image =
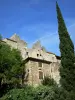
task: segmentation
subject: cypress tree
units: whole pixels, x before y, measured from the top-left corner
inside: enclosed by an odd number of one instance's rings
[[[57,13],[58,25],[58,29],[60,44],[59,45],[61,56],[61,60],[60,75],[61,77],[60,82],[61,86],[68,91],[72,91],[71,90],[75,91],[75,71],[74,56],[74,46],[69,34],[67,29],[63,18],[58,4],[56,1],[56,9]]]

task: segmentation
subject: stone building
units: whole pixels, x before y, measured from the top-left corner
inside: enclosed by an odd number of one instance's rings
[[[41,84],[42,79],[44,79],[44,76],[49,76],[51,77],[59,84],[60,75],[59,74],[60,61],[60,57],[55,55],[54,53],[48,52],[46,51],[44,47],[43,48],[38,40],[35,44],[34,44],[32,48],[28,48],[27,45],[27,43],[20,39],[19,36],[18,37],[15,33],[10,39],[7,38],[3,40],[5,42],[11,46],[11,48],[19,49],[23,58],[23,59],[26,63],[25,64],[27,74],[25,74],[25,80],[27,76],[28,78],[27,84],[32,85],[38,86],[36,85]],[[24,83],[26,82],[24,79]]]

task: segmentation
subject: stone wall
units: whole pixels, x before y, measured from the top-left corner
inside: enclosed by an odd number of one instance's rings
[[[60,66],[61,65],[57,62],[54,62],[50,64],[51,70],[51,76],[57,83],[58,84],[59,84],[60,76],[59,70]]]
[[[3,41],[7,43],[7,44],[11,46],[11,48],[13,48],[17,49],[17,42],[15,41],[13,41],[9,39],[4,39]]]
[[[38,62],[31,61],[27,62],[29,63],[28,67],[29,65],[29,74],[28,83],[29,85],[33,85],[38,86],[36,85],[40,84],[40,82],[38,72]]]
[[[31,49],[33,48],[29,49],[27,47],[26,52],[27,53],[25,57],[28,58],[26,57],[31,57],[37,59],[41,59],[52,62],[57,62],[57,59],[55,55],[51,53],[52,54],[47,53],[47,52],[40,49],[38,51],[37,47],[36,49]]]
[[[27,47],[27,43],[20,39],[19,36],[18,37],[15,33],[11,38],[10,36],[10,39],[7,38],[2,41],[5,41],[8,45],[12,46],[10,47],[16,49],[20,50],[21,54],[24,60],[25,58],[25,56]]]
[[[39,63],[38,65],[39,61],[35,61],[29,60],[27,64],[27,69],[28,67],[29,71],[28,84],[36,86],[39,84],[41,84],[42,79],[39,79],[39,72],[42,72],[43,74],[43,79],[45,75],[46,76],[51,76],[59,85],[59,78],[60,80],[59,74],[59,70],[58,72],[59,68],[59,65],[56,63],[48,63],[42,62],[42,67],[39,67]]]
[[[25,64],[26,68],[27,75],[26,73],[25,78],[26,78],[28,74],[28,80],[27,84],[38,86],[36,85],[41,84],[41,79],[39,79],[39,72],[42,72],[43,74],[43,79],[45,75],[46,76],[50,76],[59,84],[60,77],[59,73],[60,61],[62,60],[58,59],[57,59],[56,55],[52,53],[46,51],[41,45],[39,41],[34,44],[32,48],[28,49],[30,48],[27,48],[27,43],[20,39],[19,36],[18,37],[15,33],[10,39],[7,39],[7,38],[2,41],[5,41],[9,46],[10,44],[11,48],[19,49],[24,60],[26,60],[28,58],[32,58],[37,59],[36,61],[30,60]],[[42,64],[42,68],[41,66],[40,68],[38,63],[41,62]],[[47,61],[45,62],[42,61]]]

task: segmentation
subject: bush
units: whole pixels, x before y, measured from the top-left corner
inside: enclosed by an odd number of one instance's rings
[[[53,100],[51,99],[55,96],[54,95],[53,87],[44,86],[40,86],[39,88],[38,86],[34,95],[34,100]]]
[[[43,85],[39,86],[35,88],[28,86],[24,87],[26,88],[18,89],[14,89],[10,90],[7,94],[3,96],[0,100],[75,100],[74,96],[75,98],[75,96],[74,92],[71,92],[70,94],[61,87],[55,86],[46,86]]]
[[[34,88],[30,87],[26,86],[28,87],[26,87],[22,89],[14,89],[10,90],[7,94],[0,99],[1,100],[33,100],[34,95],[33,97],[34,92],[33,94],[33,92]]]
[[[53,78],[45,76],[42,82],[43,85],[54,86],[58,84],[54,81],[54,79]]]

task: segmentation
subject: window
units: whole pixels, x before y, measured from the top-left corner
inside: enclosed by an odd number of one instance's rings
[[[37,54],[37,56],[38,58],[39,54]]]
[[[38,67],[42,67],[42,63],[40,62],[38,62]]]
[[[28,55],[28,52],[26,52],[26,55]]]
[[[52,60],[54,60],[54,57],[52,57]]]
[[[41,54],[40,55],[41,57]]]
[[[43,72],[39,71],[39,79],[43,79]]]
[[[29,72],[29,68],[27,71]]]

